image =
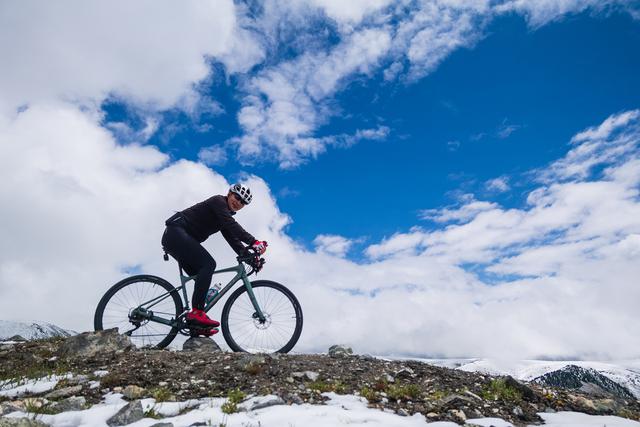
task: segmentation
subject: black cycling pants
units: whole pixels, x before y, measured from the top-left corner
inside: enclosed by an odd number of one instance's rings
[[[169,225],[166,228],[162,238],[162,244],[165,251],[178,261],[179,264],[189,276],[196,276],[195,281],[195,286],[192,298],[193,307],[199,309],[204,310],[206,294],[209,288],[214,271],[216,267],[216,262],[206,249],[183,228],[178,225]]]

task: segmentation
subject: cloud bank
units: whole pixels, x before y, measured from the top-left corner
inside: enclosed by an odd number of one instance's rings
[[[341,236],[319,235],[313,253],[297,245],[286,232],[290,217],[280,211],[267,183],[254,176],[246,176],[256,195],[254,204],[239,214],[237,219],[257,236],[270,242],[267,267],[261,276],[285,283],[300,297],[306,317],[305,329],[297,351],[322,351],[335,342],[347,342],[361,352],[456,356],[540,356],[631,357],[640,355],[637,306],[640,290],[634,285],[640,271],[640,199],[640,111],[618,114],[574,136],[567,154],[543,169],[531,172],[542,179],[539,187],[529,193],[525,207],[506,209],[496,203],[468,198],[464,205],[429,212],[430,219],[442,225],[428,232],[419,226],[367,247],[368,262],[356,263],[344,257],[353,242]],[[94,306],[107,287],[134,269],[175,279],[175,264],[161,261],[160,238],[166,216],[214,193],[225,192],[229,183],[222,176],[200,164],[186,161],[171,162],[157,148],[118,144],[93,115],[60,105],[30,108],[0,127],[0,156],[4,179],[0,185],[3,233],[0,249],[0,308],[7,319],[41,318],[77,330],[90,329]],[[222,265],[233,263],[233,254],[219,235],[205,244]],[[591,164],[589,168],[575,172],[576,164]]]

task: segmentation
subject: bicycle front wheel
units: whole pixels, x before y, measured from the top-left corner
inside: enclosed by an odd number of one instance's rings
[[[298,341],[302,330],[303,318],[301,307],[294,294],[284,286],[275,282],[264,280],[260,280],[251,283],[258,304],[265,317],[264,323],[259,320],[246,288],[244,286],[236,290],[228,299],[223,309],[221,322],[223,334],[226,342],[232,350],[241,352],[262,353],[288,353]]]
[[[147,275],[140,275],[127,278],[119,282],[107,291],[98,304],[94,318],[94,327],[96,331],[114,328],[118,328],[119,333],[130,337],[132,343],[138,347],[164,348],[174,339],[179,330],[177,326],[169,325],[151,320],[140,313],[153,313],[153,316],[169,321],[174,321],[183,311],[182,301],[176,289],[167,281],[159,277]]]

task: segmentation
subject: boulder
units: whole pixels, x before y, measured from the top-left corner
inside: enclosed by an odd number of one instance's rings
[[[21,401],[11,401],[7,402],[4,402],[0,403],[0,416],[8,414],[13,412],[20,411],[25,411],[24,403]]]
[[[138,399],[143,397],[146,391],[145,389],[139,386],[135,385],[127,385],[129,386],[125,387],[122,393],[127,399],[132,400]]]
[[[463,406],[468,406],[472,405],[476,403],[472,398],[464,396],[457,394],[451,394],[442,399],[441,404],[442,407],[447,408],[455,409],[459,408]]]
[[[191,337],[187,339],[183,345],[183,351],[206,352],[216,352],[221,350],[217,343],[213,339],[206,337]]]
[[[82,385],[78,385],[74,386],[66,387],[57,389],[49,393],[44,396],[46,399],[55,400],[72,396],[80,393],[82,389]]]
[[[512,388],[518,391],[526,401],[535,402],[539,400],[538,396],[535,393],[531,388],[508,375],[505,379],[505,386]]]
[[[0,420],[0,427],[47,427],[47,424],[40,421],[28,418],[10,418],[2,417]]]
[[[86,409],[87,405],[85,397],[80,396],[74,396],[52,404],[51,408],[57,412],[78,411]]]
[[[239,405],[239,410],[246,411],[252,411],[268,407],[279,405],[286,405],[285,401],[280,397],[275,395],[268,395],[256,397],[245,402]]]
[[[117,328],[92,332],[86,332],[67,338],[61,346],[58,352],[59,356],[68,357],[93,357],[100,354],[131,350],[134,346],[129,337],[119,334]]]
[[[328,353],[330,357],[347,357],[353,354],[353,350],[349,347],[344,345],[333,345],[329,348]]]
[[[142,405],[140,401],[138,400],[129,403],[120,410],[113,416],[107,420],[107,424],[111,427],[127,425],[135,422],[141,420],[144,416]]]

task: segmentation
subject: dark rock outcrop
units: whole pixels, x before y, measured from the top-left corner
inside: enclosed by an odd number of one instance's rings
[[[221,351],[221,350],[217,343],[213,339],[206,337],[191,337],[184,342],[182,350],[186,351],[203,352],[212,352]]]
[[[134,346],[130,339],[126,336],[118,334],[118,330],[114,328],[106,330],[93,332],[86,332],[67,338],[59,348],[58,355],[64,357],[92,357],[115,352],[132,350]]]
[[[129,403],[120,410],[113,416],[107,420],[107,424],[112,427],[125,425],[141,420],[144,416],[142,405],[140,401],[137,400]]]
[[[580,367],[575,365],[569,365],[561,369],[548,373],[534,379],[533,382],[543,385],[563,388],[567,389],[578,390],[590,396],[604,398],[613,396],[625,399],[635,399],[632,393],[625,387],[615,382],[593,369]]]

